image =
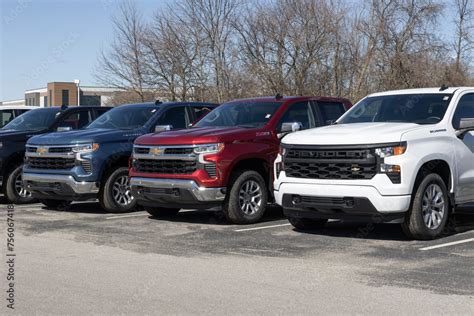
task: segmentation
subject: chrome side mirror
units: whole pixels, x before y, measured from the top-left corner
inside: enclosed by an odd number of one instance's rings
[[[155,132],[158,132],[169,131],[173,129],[173,126],[171,125],[159,125],[155,126]]]

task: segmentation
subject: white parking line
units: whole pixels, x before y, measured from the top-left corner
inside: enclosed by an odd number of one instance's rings
[[[242,232],[249,231],[260,230],[264,229],[280,227],[288,226],[292,225],[290,223],[286,223],[284,224],[274,225],[258,227],[242,229],[238,229],[234,231],[237,232]]]
[[[120,215],[108,217],[106,217],[107,220],[114,219],[126,218],[131,217],[148,216],[149,216],[149,213],[139,213],[141,214],[136,214]]]
[[[432,246],[421,248],[418,250],[425,251],[439,248],[446,247],[461,244],[470,242],[474,242],[474,238],[470,238],[470,239],[461,240],[453,242],[446,243],[433,246]]]

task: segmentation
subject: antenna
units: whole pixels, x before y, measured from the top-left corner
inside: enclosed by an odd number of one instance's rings
[[[163,103],[161,102],[163,101],[157,100],[155,101],[155,105],[159,105]]]
[[[444,91],[448,89],[450,87],[446,86],[448,85],[442,84],[441,89],[440,87],[439,91]]]
[[[277,93],[275,97],[277,100],[280,99],[284,98],[283,97],[283,95],[279,93]]]

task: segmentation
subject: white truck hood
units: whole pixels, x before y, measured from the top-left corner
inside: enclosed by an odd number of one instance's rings
[[[407,132],[424,128],[424,126],[412,123],[354,123],[350,124],[333,125],[301,131],[289,134],[282,139],[282,143],[286,144],[307,145],[346,145],[369,144],[375,144],[397,142],[401,141],[402,135]]]

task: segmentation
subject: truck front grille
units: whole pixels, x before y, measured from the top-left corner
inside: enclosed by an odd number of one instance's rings
[[[346,149],[342,148],[334,149],[314,149],[306,147],[304,148],[288,148],[284,160],[284,169],[287,176],[297,178],[320,179],[345,179],[349,180],[364,179],[371,179],[377,174],[377,160],[375,154],[372,149]]]
[[[173,160],[166,160],[144,159],[136,159],[134,163],[134,168],[139,172],[149,173],[170,174],[191,174],[197,170],[197,161]]]
[[[35,157],[29,157],[27,161],[28,166],[33,169],[44,169],[63,170],[67,170],[72,169],[75,165],[75,158],[57,158]]]

